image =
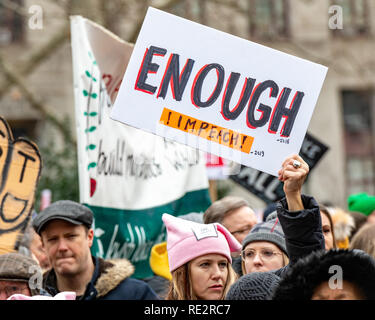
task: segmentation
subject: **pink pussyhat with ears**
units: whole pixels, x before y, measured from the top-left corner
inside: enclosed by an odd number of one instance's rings
[[[202,224],[178,218],[168,214],[163,214],[162,218],[167,230],[167,246],[169,265],[171,272],[188,262],[200,256],[208,254],[220,254],[226,257],[230,263],[232,263],[231,252],[239,252],[241,249],[241,245],[227,229],[219,223],[206,224]]]

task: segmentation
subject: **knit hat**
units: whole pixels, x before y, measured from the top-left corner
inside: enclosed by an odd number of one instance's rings
[[[167,249],[167,245],[166,241],[161,243],[157,244],[152,247],[150,257],[150,266],[153,272],[157,275],[167,279],[170,280],[172,279],[172,276],[169,270],[168,255]]]
[[[271,297],[274,290],[278,285],[280,281],[280,277],[272,272],[252,272],[241,277],[231,286],[226,296],[225,300],[271,300]]]
[[[29,282],[30,278],[38,274],[42,277],[42,271],[39,266],[37,262],[33,259],[29,257],[22,254],[16,253],[8,253],[0,255],[0,280],[13,281],[18,281]],[[30,288],[32,295],[39,293],[39,290]]]
[[[284,233],[280,224],[279,220],[276,218],[268,221],[256,224],[245,238],[242,243],[242,250],[250,243],[256,241],[263,241],[270,242],[274,244],[280,248],[288,256],[285,240]]]
[[[371,196],[366,193],[359,193],[357,194],[353,194],[349,196],[347,200],[348,204],[348,209],[351,211],[357,211],[362,213],[367,216],[369,216],[375,209],[375,196]]]
[[[225,227],[218,223],[206,224],[202,224],[178,218],[168,214],[163,214],[162,218],[167,230],[167,246],[169,265],[171,272],[188,262],[202,255],[218,253],[226,257],[230,263],[232,263],[231,252],[235,252],[240,251],[241,245]]]
[[[313,252],[309,255],[300,259],[289,269],[280,282],[273,295],[273,300],[311,300],[315,290],[322,282],[328,282],[333,275],[330,271],[331,266],[341,266],[343,279],[356,285],[361,291],[367,300],[375,300],[375,260],[369,255],[361,250],[332,249],[328,251],[322,250]]]
[[[61,200],[56,202],[55,202],[42,211],[37,216],[33,221],[33,226],[36,232],[40,235],[42,230],[46,223],[52,220],[59,219],[67,221],[73,224],[79,225],[83,224],[88,228],[90,228],[93,221],[93,212],[86,206],[76,202],[68,200]]]

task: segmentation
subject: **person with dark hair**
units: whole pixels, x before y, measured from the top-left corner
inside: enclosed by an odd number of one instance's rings
[[[76,292],[77,300],[158,300],[157,294],[144,282],[130,277],[134,271],[134,266],[126,259],[105,260],[91,255],[90,249],[93,242],[94,232],[91,227],[93,220],[93,212],[86,206],[70,200],[61,200],[52,204],[37,215],[33,222],[34,229],[41,237],[43,246],[50,262],[52,269],[44,274],[43,287],[53,296],[62,291],[69,291]]]
[[[324,238],[325,242],[325,249],[328,250],[335,248],[337,248],[336,241],[334,225],[331,214],[330,213],[328,208],[322,205],[319,205],[320,209],[322,228]]]
[[[333,249],[328,251],[323,250],[314,252],[295,263],[284,276],[276,288],[272,297],[273,300],[375,300],[375,261],[371,256],[360,250]]]

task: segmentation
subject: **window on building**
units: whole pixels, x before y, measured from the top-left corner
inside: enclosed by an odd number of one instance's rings
[[[8,45],[12,43],[21,42],[23,39],[24,30],[23,29],[23,18],[21,14],[17,12],[16,8],[21,8],[23,4],[23,0],[13,0],[8,2],[12,5],[7,5],[0,1],[0,46]]]
[[[249,35],[251,39],[258,38],[268,40],[286,37],[289,35],[289,0],[248,0]]]
[[[360,192],[366,192],[370,194],[375,194],[375,91],[343,91],[342,93],[344,124],[344,136],[346,155],[347,195]]]
[[[331,0],[331,4],[341,6],[343,15],[342,20],[343,24],[342,29],[332,29],[333,36],[339,36],[348,37],[368,34],[370,31],[369,6],[369,0]]]

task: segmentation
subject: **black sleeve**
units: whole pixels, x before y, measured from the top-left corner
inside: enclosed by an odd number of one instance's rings
[[[325,249],[325,242],[322,230],[320,211],[319,207],[316,201],[313,197],[302,195],[302,200],[305,210],[291,212],[288,209],[286,198],[281,199],[277,204],[276,211],[277,209],[277,215],[285,235],[286,245],[291,265],[301,258],[317,250]]]

